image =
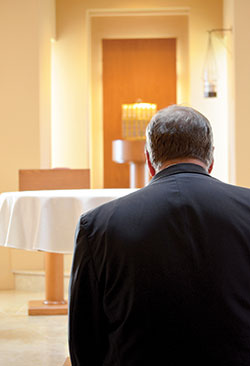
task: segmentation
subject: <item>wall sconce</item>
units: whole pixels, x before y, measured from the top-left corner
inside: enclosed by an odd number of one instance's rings
[[[207,98],[217,97],[217,77],[218,79],[217,70],[216,60],[215,56],[212,41],[212,34],[216,32],[221,32],[232,31],[232,27],[228,29],[213,29],[208,31],[208,43],[206,56],[203,70],[204,92],[204,97]]]
[[[156,104],[148,103],[143,103],[139,101],[137,103],[129,104],[122,104],[122,133],[123,139],[128,140],[136,140],[145,139],[145,133],[146,127],[149,122],[153,116],[156,112],[156,108],[157,108]]]
[[[217,70],[216,61],[214,53],[214,48],[213,50],[211,31],[208,31],[208,43],[206,56],[205,60],[203,73],[204,87],[204,97],[209,98],[218,96],[217,95]]]

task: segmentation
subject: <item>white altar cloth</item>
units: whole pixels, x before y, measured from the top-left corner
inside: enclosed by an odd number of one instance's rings
[[[81,214],[102,204],[130,193],[137,189],[82,189],[80,190],[63,190],[8,192],[0,194],[0,245],[3,246],[29,250],[37,250],[58,253],[73,253],[74,237],[76,226]]]

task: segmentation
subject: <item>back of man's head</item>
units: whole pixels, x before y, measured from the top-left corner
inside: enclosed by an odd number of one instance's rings
[[[213,137],[211,125],[206,117],[192,108],[177,105],[173,105],[159,111],[151,120],[146,129],[146,146],[149,156],[152,165],[157,172],[160,169],[162,165],[168,161],[188,158],[201,160],[208,168],[212,164],[213,158]]]

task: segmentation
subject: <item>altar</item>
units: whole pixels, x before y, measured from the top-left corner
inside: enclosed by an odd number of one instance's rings
[[[47,264],[45,270],[46,290],[45,299],[38,302],[30,302],[28,308],[29,315],[44,315],[67,314],[67,305],[63,298],[64,294],[63,289],[63,254],[68,254],[73,252],[74,242],[74,236],[77,223],[82,214],[100,205],[133,192],[136,189],[68,189],[66,190],[53,190],[10,192],[0,194],[0,245],[20,249],[38,251],[44,251],[47,256]]]

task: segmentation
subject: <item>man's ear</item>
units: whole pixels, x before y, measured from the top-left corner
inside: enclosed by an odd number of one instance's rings
[[[208,169],[208,170],[209,175],[212,171],[214,163],[214,159],[213,159]]]
[[[146,156],[146,160],[149,171],[151,176],[152,176],[153,178],[156,173],[155,168],[153,167],[151,162],[150,159],[148,151],[146,150],[145,152]]]
[[[214,164],[214,158],[213,158],[211,163],[209,167],[208,168],[208,173],[210,174],[212,171]],[[214,154],[214,149],[215,149],[213,145],[213,152]]]

